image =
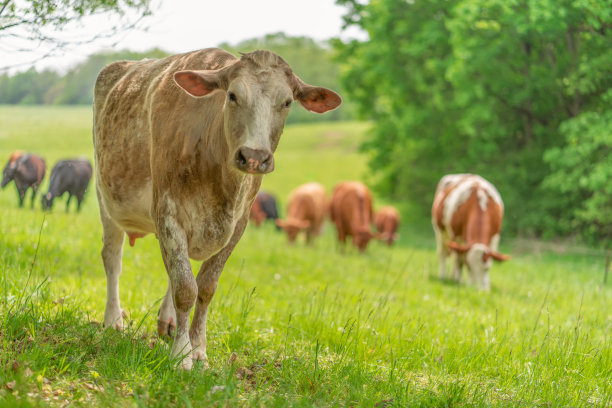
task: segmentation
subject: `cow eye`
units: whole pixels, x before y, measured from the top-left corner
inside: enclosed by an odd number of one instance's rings
[[[236,93],[230,92],[228,94],[229,101],[234,102],[234,103],[237,102],[237,98],[235,94]]]
[[[290,99],[289,99],[285,101],[283,105],[284,108],[289,108],[291,105],[293,101]]]

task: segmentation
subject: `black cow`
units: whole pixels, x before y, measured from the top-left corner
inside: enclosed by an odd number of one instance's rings
[[[264,220],[269,219],[275,221],[278,217],[278,211],[275,197],[273,195],[266,192],[261,191],[257,193],[256,198],[251,208],[250,215],[250,219],[254,221],[256,226],[259,226]],[[281,230],[280,229],[277,225],[277,229]]]
[[[34,198],[39,186],[43,179],[45,174],[46,168],[45,160],[41,157],[35,154],[21,151],[14,151],[11,155],[3,171],[1,186],[4,189],[8,183],[14,180],[18,192],[19,200],[19,207],[23,207],[25,196],[28,189],[32,188],[31,205],[32,209],[34,205]]]
[[[74,159],[70,160],[60,160],[53,168],[50,177],[49,188],[48,192],[42,198],[42,208],[48,210],[52,209],[54,198],[61,196],[67,191],[69,195],[66,204],[66,213],[69,209],[69,204],[72,196],[76,196],[77,200],[77,211],[80,211],[82,201],[92,175],[92,167],[90,163],[87,159]]]

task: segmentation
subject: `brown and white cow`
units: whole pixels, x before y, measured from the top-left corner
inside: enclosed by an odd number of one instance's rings
[[[354,181],[348,181],[338,184],[334,189],[330,204],[330,218],[336,227],[339,241],[343,246],[347,236],[352,236],[354,246],[358,248],[360,252],[364,252],[370,240],[375,237],[370,228],[373,216],[372,199],[370,191],[363,183]]]
[[[432,224],[436,236],[439,261],[440,278],[445,279],[447,275],[446,268],[446,258],[451,253],[453,257],[453,277],[460,282],[462,265],[467,264],[472,283],[484,290],[490,290],[489,271],[493,260],[502,261],[509,259],[509,256],[499,253],[498,248],[503,216],[503,204],[500,194],[492,184],[478,175],[466,174],[451,174],[443,177],[438,184],[432,208]]]
[[[168,289],[158,317],[158,333],[171,334],[176,321],[176,334],[171,350],[172,356],[180,356],[182,368],[191,368],[193,359],[206,361],[206,321],[208,309],[225,262],[245,229],[251,205],[259,188],[263,174],[271,172],[275,166],[273,156],[293,101],[297,101],[308,110],[322,113],[340,106],[341,98],[329,89],[309,85],[300,80],[282,58],[272,52],[259,50],[236,57],[221,49],[205,49],[160,59],[116,62],[105,67],[96,79],[94,104],[94,134],[96,185],[103,231],[102,257],[107,277],[107,300],[103,325],[123,328],[118,287],[124,238],[127,233],[131,244],[138,238],[150,233],[156,234],[168,276]],[[205,261],[195,279],[192,272],[190,259]],[[195,303],[195,313],[189,330],[189,315]]]
[[[283,229],[287,235],[290,243],[294,242],[299,232],[304,231],[306,238],[306,243],[312,243],[313,238],[320,234],[326,211],[326,194],[325,189],[320,183],[312,182],[300,186],[293,190],[289,196],[287,211],[287,217],[283,220],[279,219],[275,222],[279,227]]]
[[[391,206],[383,206],[374,214],[374,223],[379,233],[379,239],[391,246],[395,240],[397,240],[399,236],[397,232],[398,226],[399,228],[400,217],[399,213],[395,207]]]

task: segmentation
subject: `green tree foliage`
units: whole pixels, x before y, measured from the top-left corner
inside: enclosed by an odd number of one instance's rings
[[[381,189],[398,198],[418,202],[424,210],[429,208],[436,182],[442,175],[452,172],[473,172],[481,174],[498,186],[506,204],[506,229],[529,234],[587,233],[583,218],[580,231],[571,207],[574,203],[555,181],[543,182],[549,177],[560,177],[565,168],[555,161],[570,153],[563,148],[580,127],[577,123],[592,123],[593,111],[606,111],[608,105],[601,96],[612,84],[612,9],[606,0],[372,0],[368,5],[352,0],[337,0],[350,9],[344,19],[347,26],[356,25],[367,32],[369,40],[336,44],[345,63],[342,79],[349,96],[358,102],[360,115],[376,122],[370,141],[364,146],[373,153],[371,165],[382,177]],[[546,151],[553,152],[543,160]]]
[[[44,43],[47,47],[47,55],[51,55],[60,50],[78,44],[88,43],[101,38],[110,38],[123,31],[136,27],[141,20],[151,14],[151,0],[34,0],[0,0],[0,45],[5,50],[10,50],[16,54],[27,53],[34,47],[39,47]],[[63,30],[75,28],[78,23],[83,24],[87,22],[89,17],[95,17],[100,15],[107,15],[113,18],[108,18],[106,27],[92,35],[74,31],[72,36],[66,36]],[[12,66],[6,61],[0,61],[0,68],[7,68]]]
[[[91,104],[93,100],[93,86],[100,70],[109,63],[119,60],[139,60],[145,58],[161,58],[169,54],[158,49],[154,49],[146,52],[140,53],[129,51],[105,52],[92,55],[84,62],[78,65],[62,76],[54,72],[48,71],[38,72],[32,68],[28,71],[10,76],[6,74],[0,76],[0,104]]]
[[[60,77],[56,72],[48,71],[38,72],[33,68],[25,72],[19,73],[11,77],[6,74],[0,76],[0,104],[24,104],[22,105],[42,104],[46,103],[47,94],[52,87],[59,81]]]

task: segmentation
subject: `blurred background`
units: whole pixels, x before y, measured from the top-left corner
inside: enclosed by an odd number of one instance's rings
[[[394,202],[417,218],[427,220],[436,182],[446,173],[477,172],[498,187],[506,206],[505,236],[557,239],[604,248],[612,237],[612,163],[609,158],[612,143],[612,9],[606,0],[516,0],[430,0],[342,0],[238,2],[166,1],[162,0],[54,2],[0,0],[0,104],[38,106],[90,106],[96,75],[105,64],[120,59],[156,58],[200,48],[218,46],[236,54],[262,48],[278,52],[305,81],[338,90],[345,100],[340,109],[320,117],[294,107],[287,123],[360,121],[368,125],[359,147],[367,164],[362,177],[378,195]],[[19,146],[8,146],[7,123],[9,113],[0,114],[0,147],[6,155]]]

